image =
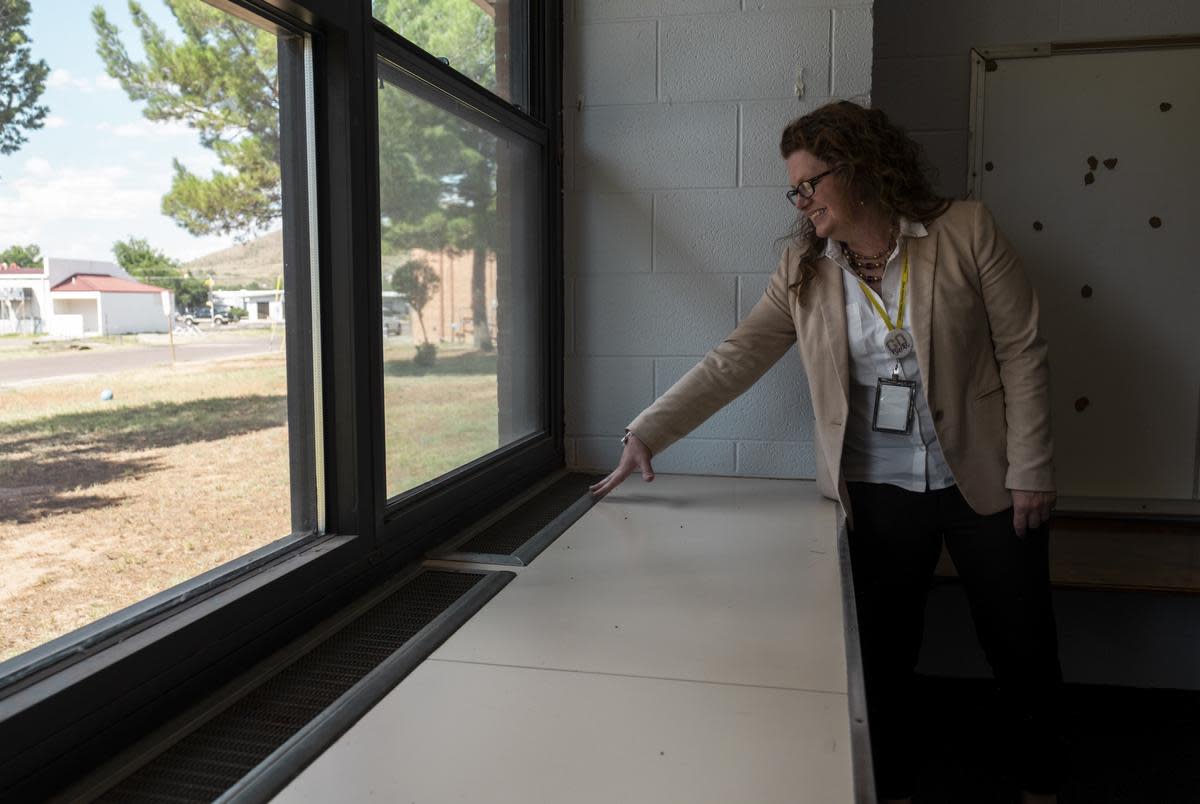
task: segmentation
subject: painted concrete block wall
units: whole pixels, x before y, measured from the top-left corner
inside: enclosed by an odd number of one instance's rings
[[[1081,41],[1200,33],[1200,3],[1175,0],[1013,0],[1009,2],[964,2],[960,0],[878,0],[875,4],[873,105],[885,111],[925,146],[931,161],[938,170],[941,193],[962,198],[967,189],[970,74],[969,52],[972,47],[1066,41]]]
[[[781,253],[781,242],[795,214],[783,199],[787,175],[778,153],[779,134],[789,121],[836,97],[866,101],[871,90],[872,15],[871,2],[800,0],[573,0],[567,6],[564,57],[566,277],[566,449],[568,466],[607,470],[616,464],[623,427],[730,332],[761,295]],[[657,471],[804,478],[814,477],[813,419],[803,369],[794,350],[744,395],[654,461]]]

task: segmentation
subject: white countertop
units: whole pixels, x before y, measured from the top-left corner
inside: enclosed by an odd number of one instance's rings
[[[846,662],[835,504],[820,497],[812,482],[660,475],[652,485],[634,478],[587,513],[283,791],[277,802],[625,802],[790,802],[853,802]]]

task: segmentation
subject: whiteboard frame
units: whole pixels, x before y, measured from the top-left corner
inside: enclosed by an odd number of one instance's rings
[[[973,47],[970,52],[971,70],[968,137],[967,198],[979,200],[979,173],[983,166],[983,141],[985,98],[985,73],[996,69],[995,62],[1010,59],[1047,58],[1056,55],[1180,48],[1200,48],[1200,33],[1174,36],[1085,41],[1045,42]],[[1059,500],[1057,515],[1096,518],[1111,517],[1173,521],[1200,522],[1200,442],[1198,442],[1194,465],[1193,500],[1094,497],[1064,497]]]
[[[1007,59],[1044,58],[1059,55],[1136,50],[1200,47],[1200,33],[1176,36],[1084,41],[1046,42],[973,47],[970,52],[971,64],[968,135],[967,198],[978,199],[978,175],[983,162],[982,147],[983,116],[985,105],[985,73],[989,71],[989,64]]]

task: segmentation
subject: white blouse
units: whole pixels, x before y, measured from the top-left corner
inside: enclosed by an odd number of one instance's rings
[[[847,481],[887,483],[912,491],[936,490],[952,486],[955,482],[937,438],[923,385],[915,349],[900,361],[900,378],[917,383],[916,420],[909,435],[873,431],[872,422],[878,378],[891,378],[896,361],[882,347],[888,327],[864,294],[857,276],[850,267],[838,243],[828,240],[824,254],[842,267],[851,375],[849,413],[841,460],[842,474]],[[888,260],[879,291],[868,290],[877,298],[894,322],[898,310],[904,239],[928,236],[921,222],[910,222],[901,218],[897,245]],[[911,263],[910,280],[902,326],[911,334]]]

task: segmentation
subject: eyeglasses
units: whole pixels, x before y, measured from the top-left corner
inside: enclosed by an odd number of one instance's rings
[[[785,196],[790,206],[796,206],[797,198],[810,198],[814,195],[817,184],[825,177],[839,169],[840,166],[836,166],[826,171],[808,179],[800,182],[785,193]]]

